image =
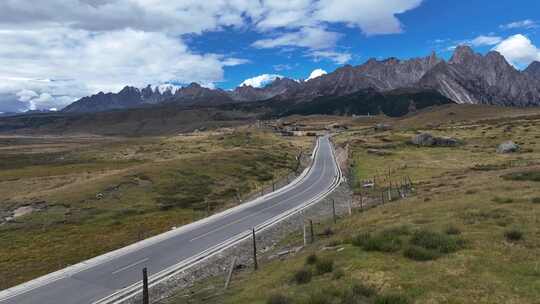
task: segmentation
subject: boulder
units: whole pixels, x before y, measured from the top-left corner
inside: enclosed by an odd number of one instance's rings
[[[516,144],[512,141],[508,141],[499,145],[497,149],[497,153],[505,154],[508,153],[514,153],[519,151],[520,150],[520,146]]]
[[[433,146],[435,142],[435,140],[433,136],[431,134],[427,133],[422,133],[413,137],[412,142],[414,145],[423,146]]]

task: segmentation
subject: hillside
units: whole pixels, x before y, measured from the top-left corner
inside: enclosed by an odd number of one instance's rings
[[[326,220],[315,220],[316,242],[299,251],[276,257],[279,252],[302,245],[302,231],[296,232],[277,244],[273,251],[263,255],[259,270],[254,273],[250,267],[235,271],[230,289],[224,291],[222,277],[202,282],[187,290],[181,290],[168,303],[402,303],[537,303],[540,293],[540,266],[537,259],[540,253],[540,193],[538,186],[540,147],[539,119],[537,111],[518,110],[498,111],[496,107],[474,106],[468,108],[452,105],[423,111],[409,117],[385,121],[395,126],[393,130],[374,131],[369,122],[348,122],[349,130],[338,135],[335,140],[338,145],[349,149],[350,183],[355,193],[354,198],[356,209],[352,216],[345,215],[335,224]],[[362,210],[359,201],[361,197],[369,204],[374,204],[386,190],[390,181],[395,185],[403,184],[403,177],[411,178],[414,193],[404,199],[398,199],[394,190],[394,201]],[[436,136],[446,136],[458,139],[462,144],[449,147],[413,146],[408,141],[420,132],[428,132]],[[452,115],[455,121],[439,120],[450,112],[463,110],[475,112],[485,111],[491,119],[486,120],[474,112],[463,121]],[[520,152],[503,154],[496,152],[498,144],[511,139],[520,145]],[[365,188],[363,180],[377,179],[375,188]]]
[[[241,125],[254,121],[257,116],[256,112],[231,111],[212,108],[203,108],[191,109],[174,105],[164,105],[166,106],[131,109],[94,113],[55,113],[9,116],[0,119],[0,133],[9,134],[88,134],[134,136],[159,135],[167,135],[206,129]]]

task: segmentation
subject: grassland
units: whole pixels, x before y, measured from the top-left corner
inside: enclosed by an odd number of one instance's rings
[[[176,136],[127,138],[92,136],[40,136],[1,136],[0,142],[0,290],[167,230],[188,223],[239,203],[249,195],[263,187],[268,187],[273,180],[290,173],[296,166],[298,151],[310,149],[311,139],[305,138],[285,140],[270,133],[245,127],[224,129],[213,132],[202,132]]]
[[[169,303],[437,303],[539,303],[540,295],[540,177],[540,118],[537,110],[496,108],[473,106],[458,107],[454,106],[430,110],[398,120],[378,118],[394,126],[393,130],[375,132],[368,121],[348,122],[350,128],[335,139],[338,144],[349,144],[353,186],[356,193],[364,192],[359,181],[384,176],[390,171],[395,183],[407,175],[413,180],[416,194],[412,197],[343,218],[337,224],[325,223],[335,233],[302,250],[300,254],[286,259],[267,262],[254,274],[250,269],[236,273],[231,289],[222,291],[223,278],[205,282],[188,291],[192,296],[179,295]],[[459,139],[463,144],[456,147],[419,147],[409,144],[409,140],[420,132],[428,132],[438,136],[449,136]],[[520,153],[496,154],[496,148],[500,143],[511,139],[522,147]],[[331,261],[331,271],[320,271],[313,259],[318,260]],[[385,151],[384,156],[368,153],[369,148]],[[300,244],[300,237],[291,236],[289,242]],[[334,250],[322,250],[330,245]]]

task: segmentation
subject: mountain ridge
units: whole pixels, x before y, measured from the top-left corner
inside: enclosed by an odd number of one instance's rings
[[[412,88],[437,91],[444,96],[457,103],[505,105],[506,106],[540,106],[540,62],[534,62],[523,71],[516,70],[499,52],[492,51],[484,55],[477,53],[468,46],[458,46],[449,61],[439,58],[433,51],[429,56],[402,60],[392,57],[383,60],[371,59],[358,66],[345,65],[332,72],[313,79],[298,81],[287,78],[279,78],[262,88],[258,88],[244,85],[229,91],[207,88],[196,83],[192,83],[173,92],[170,87],[162,92],[157,87],[153,90],[150,85],[142,89],[127,86],[117,93],[100,93],[82,98],[63,109],[63,112],[78,112],[83,113],[151,106],[159,104],[174,104],[182,106],[206,106],[259,101],[289,101],[293,104],[312,101],[319,97],[332,96],[336,97],[349,95],[367,89],[373,89],[379,92],[385,92],[403,88]]]

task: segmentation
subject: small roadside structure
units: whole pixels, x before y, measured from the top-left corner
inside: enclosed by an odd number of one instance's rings
[[[373,127],[375,131],[380,132],[389,131],[387,130],[392,130],[392,126],[388,124],[380,123],[378,123]]]
[[[512,141],[506,141],[498,146],[497,151],[497,153],[501,154],[505,154],[519,152],[520,150],[520,146]]]

